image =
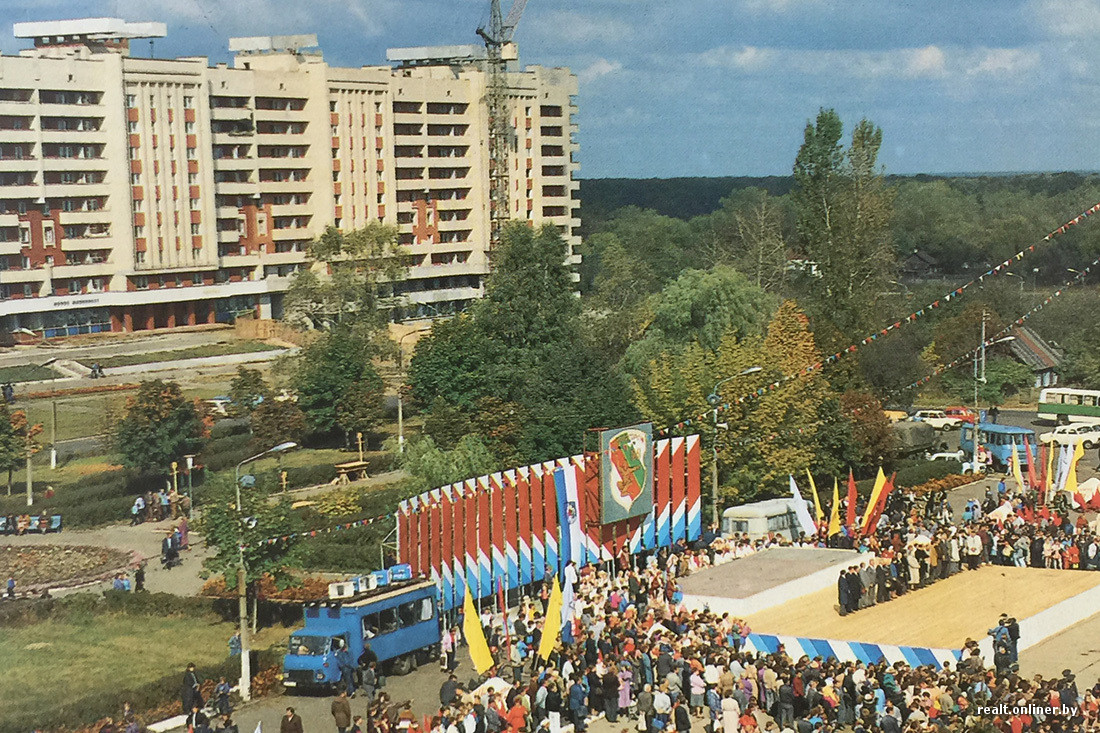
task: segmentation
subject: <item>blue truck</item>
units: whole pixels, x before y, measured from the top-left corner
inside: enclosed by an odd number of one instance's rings
[[[1011,461],[1012,447],[1014,443],[1021,463],[1026,461],[1025,439],[1030,445],[1035,458],[1038,444],[1033,430],[1026,428],[1002,424],[979,422],[977,426],[964,424],[961,428],[959,447],[968,458],[974,453],[974,433],[976,428],[978,436],[979,446],[989,450],[995,468],[1005,470]]]
[[[441,635],[437,588],[431,581],[409,580],[371,589],[349,584],[332,584],[328,601],[307,604],[304,609],[304,627],[291,633],[283,664],[283,685],[291,690],[334,690],[340,681],[340,670],[335,656],[339,649],[347,647],[353,666],[362,654],[367,641],[378,658],[379,666],[389,674],[402,675],[439,657]]]

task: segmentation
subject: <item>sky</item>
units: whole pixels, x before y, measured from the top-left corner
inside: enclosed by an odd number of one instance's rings
[[[530,0],[516,34],[522,63],[570,67],[580,78],[579,110],[581,178],[789,175],[806,124],[823,107],[837,109],[849,131],[864,116],[883,128],[882,166],[888,174],[1100,170],[1100,0]],[[473,31],[487,20],[489,0],[0,0],[0,16],[10,22],[101,16],[167,22],[169,37],[155,42],[157,56],[208,55],[212,61],[227,61],[228,37],[316,32],[327,62],[355,66],[385,63],[386,47],[478,42]],[[11,54],[26,45],[3,31],[0,51]]]

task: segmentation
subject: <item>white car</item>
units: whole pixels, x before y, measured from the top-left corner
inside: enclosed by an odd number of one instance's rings
[[[945,431],[959,428],[963,424],[960,418],[948,416],[943,410],[919,410],[909,418],[914,421],[924,422],[930,425],[937,430]]]
[[[1091,449],[1100,444],[1100,425],[1094,425],[1077,423],[1055,427],[1053,431],[1041,434],[1038,439],[1045,444],[1054,443],[1060,445],[1075,445],[1080,441],[1086,449]]]

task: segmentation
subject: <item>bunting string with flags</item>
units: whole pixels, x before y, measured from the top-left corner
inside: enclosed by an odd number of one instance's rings
[[[827,357],[732,400],[709,408],[703,413],[657,430],[658,434],[664,435],[693,426],[743,403],[758,399],[790,382],[817,371],[897,330],[910,324],[952,301],[961,297],[973,286],[984,284],[985,279],[1005,273],[1016,263],[1035,251],[1039,245],[1052,240],[1100,210],[1099,202],[1049,233],[1037,243],[1028,246],[975,278],[945,294],[923,307]]]
[[[1100,265],[1100,257],[1098,257],[1076,275],[1073,279],[1066,282],[1042,301],[1001,330],[986,339],[978,348],[968,352],[948,363],[939,365],[927,375],[909,384],[891,391],[890,394],[895,394],[920,387],[927,383],[937,376],[962,364],[970,362],[980,350],[983,345],[987,347],[1005,336],[1014,328],[1021,325],[1063,294],[1071,286],[1081,284],[1094,268]]]

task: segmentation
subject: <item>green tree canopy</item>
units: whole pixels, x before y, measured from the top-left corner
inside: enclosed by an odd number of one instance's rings
[[[203,510],[200,526],[206,544],[214,548],[214,553],[202,562],[206,570],[223,575],[228,587],[236,588],[239,559],[238,544],[243,544],[247,583],[260,579],[265,574],[271,574],[279,585],[286,586],[294,580],[286,570],[298,566],[300,545],[293,538],[272,543],[264,542],[268,539],[287,536],[301,529],[301,520],[291,509],[290,499],[284,496],[277,500],[271,496],[279,487],[273,483],[269,486],[259,483],[241,488],[241,511],[237,511],[233,475],[219,474],[207,481],[203,488]]]
[[[230,384],[229,395],[232,401],[229,411],[232,416],[248,416],[260,405],[272,398],[272,390],[259,370],[240,366]]]
[[[185,398],[179,385],[172,381],[153,380],[141,382],[136,394],[128,398],[124,415],[115,427],[114,444],[125,466],[151,473],[166,474],[170,469],[171,462],[181,460],[184,455],[198,452],[209,433],[208,427],[195,403]]]
[[[636,418],[623,380],[616,376],[608,359],[587,337],[566,260],[566,244],[553,226],[533,229],[521,223],[510,224],[493,256],[493,270],[486,282],[486,296],[460,317],[433,325],[432,331],[418,341],[407,374],[415,401],[426,408],[441,398],[440,409],[458,408],[466,415],[468,427],[496,450],[505,447],[528,461],[555,457],[579,448],[583,431],[591,427],[626,423]],[[516,414],[522,414],[522,430],[516,435]],[[453,444],[453,436],[438,436],[443,443]]]
[[[718,266],[709,271],[687,270],[651,299],[647,307],[651,313],[643,336],[628,347],[623,363],[623,370],[630,375],[640,374],[659,353],[677,351],[696,341],[707,351],[717,350],[723,338],[731,335],[736,338],[762,334],[764,327],[777,305],[776,299],[748,280],[744,275],[728,266]]]
[[[286,297],[286,310],[289,317],[303,322],[312,328],[328,329],[340,326],[359,331],[372,338],[378,336],[383,348],[388,340],[384,334],[390,313],[401,303],[393,285],[407,274],[408,265],[405,252],[398,244],[398,231],[396,227],[378,222],[371,222],[361,229],[345,232],[330,226],[319,238],[310,244],[306,254],[315,265],[296,274]]]
[[[375,344],[362,332],[351,328],[339,327],[326,333],[302,349],[291,365],[290,382],[298,396],[297,406],[304,414],[311,431],[322,434],[329,434],[339,430],[345,432],[345,440],[356,431],[368,431],[374,428],[380,420],[382,399],[382,381],[372,363],[372,359],[377,353]]]
[[[894,192],[885,182],[877,162],[882,136],[882,130],[864,118],[855,126],[847,150],[841,144],[843,126],[835,110],[821,109],[815,122],[806,123],[803,143],[794,163],[795,189],[791,195],[798,214],[798,239],[810,268],[806,282],[818,317],[829,319],[846,335],[854,336],[874,327],[881,320],[875,307],[876,299],[894,277],[895,256],[889,228]]]

